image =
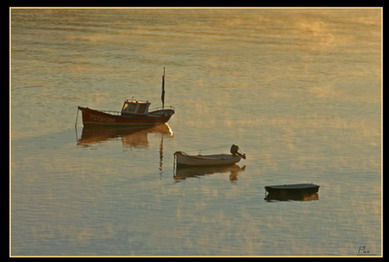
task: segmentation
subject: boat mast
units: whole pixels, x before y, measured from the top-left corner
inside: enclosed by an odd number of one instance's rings
[[[162,83],[162,92],[161,96],[162,106],[163,110],[164,108],[165,92],[165,67],[163,67]]]

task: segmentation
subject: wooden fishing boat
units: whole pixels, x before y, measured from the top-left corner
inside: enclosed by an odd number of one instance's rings
[[[132,100],[126,100],[123,105],[122,111],[105,111],[93,109],[86,107],[78,107],[78,109],[82,111],[82,119],[84,126],[94,126],[98,125],[113,126],[153,126],[163,124],[167,122],[175,112],[173,106],[168,109],[160,109],[149,112],[148,109],[150,102],[146,101]]]
[[[161,97],[162,103],[162,108],[159,108],[149,111],[150,101],[135,100],[134,98],[130,100],[128,99],[124,101],[121,111],[102,110],[90,109],[92,108],[78,106],[78,110],[81,110],[82,114],[83,126],[129,126],[148,127],[163,124],[167,122],[175,112],[174,107],[165,108],[164,104],[165,94],[164,82],[165,76],[165,69],[162,78],[162,93]]]
[[[313,200],[318,200],[318,196],[317,192],[318,192],[320,186],[310,183],[304,183],[302,184],[293,184],[281,185],[265,186],[265,190],[269,193],[266,196],[265,200],[281,200],[279,201],[296,200],[304,201]]]
[[[233,144],[230,150],[231,154],[223,154],[201,155],[189,155],[184,152],[180,151],[175,152],[174,154],[177,166],[207,166],[224,165],[228,165],[233,164],[239,162],[242,158],[246,160],[246,155],[237,152],[239,148]]]

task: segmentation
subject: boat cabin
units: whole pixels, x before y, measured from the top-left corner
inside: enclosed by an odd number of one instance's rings
[[[121,112],[122,116],[124,114],[147,114],[148,112],[149,107],[151,103],[148,101],[130,100],[125,100]]]

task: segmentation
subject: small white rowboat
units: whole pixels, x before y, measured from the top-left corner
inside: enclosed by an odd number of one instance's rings
[[[176,160],[177,166],[183,165],[190,166],[203,166],[226,165],[230,165],[239,162],[242,158],[244,159],[246,158],[245,154],[241,154],[237,152],[238,148],[237,146],[233,145],[230,150],[232,154],[224,154],[202,155],[189,155],[181,151],[174,152],[174,155]]]

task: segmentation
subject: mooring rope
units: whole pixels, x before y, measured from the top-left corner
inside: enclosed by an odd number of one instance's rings
[[[78,117],[79,109],[77,106],[77,113],[76,117],[75,128],[77,128]]]
[[[77,113],[76,118],[75,127],[76,141],[78,141],[78,136],[77,127],[78,117],[78,113],[79,109],[77,107]]]

